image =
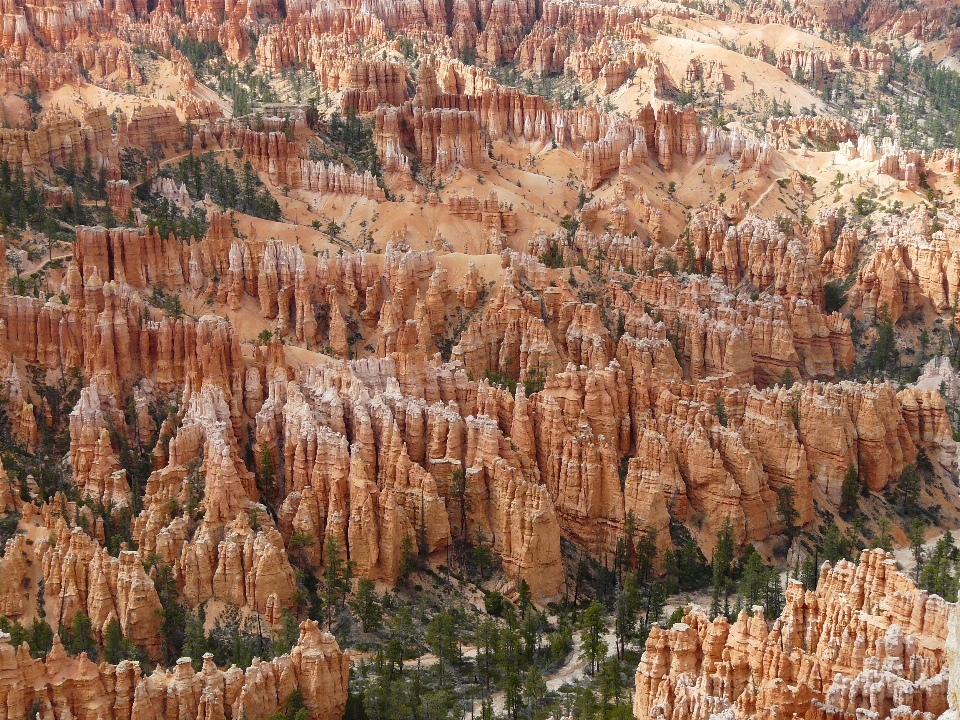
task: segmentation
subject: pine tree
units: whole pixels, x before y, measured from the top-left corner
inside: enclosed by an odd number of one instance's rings
[[[99,655],[96,642],[93,637],[91,618],[78,609],[73,618],[69,630],[66,634],[66,638],[63,642],[64,647],[71,655],[78,655],[85,652],[91,661],[96,662]]]
[[[627,644],[633,639],[636,624],[637,594],[635,579],[631,578],[627,579],[626,587],[618,594],[614,604],[614,626],[616,642],[616,653],[618,658],[623,659]]]
[[[907,535],[910,542],[911,551],[914,558],[915,565],[914,574],[914,581],[919,584],[919,577],[923,562],[923,545],[925,537],[925,525],[922,519],[918,517],[913,519],[908,530]]]
[[[401,549],[401,556],[400,565],[397,582],[398,586],[406,587],[411,575],[417,567],[417,555],[415,551],[412,537],[408,533],[402,538]]]
[[[753,546],[749,545],[745,554],[741,561],[742,565],[741,578],[739,586],[739,593],[748,609],[755,605],[763,605],[765,600],[767,577],[767,568],[762,559]]]
[[[443,687],[445,666],[453,660],[456,650],[456,628],[453,616],[448,611],[444,610],[435,615],[431,620],[426,629],[425,638],[426,643],[437,657],[439,674],[440,686]]]
[[[360,622],[363,632],[377,631],[381,625],[383,614],[383,609],[376,593],[374,584],[372,580],[365,578],[359,582],[356,594],[350,604],[351,609]]]
[[[272,450],[268,445],[264,445],[261,450],[257,478],[258,491],[262,500],[271,508],[275,506],[277,498],[276,465],[274,459]]]
[[[453,473],[451,481],[451,497],[457,502],[460,519],[460,538],[467,539],[467,513],[469,508],[469,504],[466,495],[466,478],[462,468],[457,468]]]
[[[272,652],[275,657],[289,653],[299,638],[299,628],[296,619],[288,609],[284,609],[282,613],[280,626],[275,635],[272,645]]]
[[[108,624],[104,634],[104,659],[109,663],[115,665],[119,663],[122,658],[122,646],[123,638],[121,628],[119,622],[114,616]]]
[[[871,366],[875,371],[885,373],[894,368],[899,361],[899,354],[896,348],[896,337],[893,323],[890,314],[889,308],[885,302],[877,313],[878,334],[871,355]]]
[[[715,618],[722,613],[727,614],[729,610],[729,599],[733,561],[733,528],[729,516],[724,522],[717,534],[713,563],[711,618]]]
[[[328,628],[332,628],[333,619],[339,609],[343,607],[345,598],[350,589],[353,572],[353,562],[344,559],[337,539],[331,535],[327,541],[325,551],[325,561],[326,565],[323,575],[323,599],[327,614],[327,620]]]
[[[919,579],[919,586],[932,594],[936,594],[951,602],[956,602],[960,582],[954,570],[956,549],[951,532],[947,531],[937,542],[929,559],[920,572]]]
[[[210,648],[204,629],[205,615],[203,604],[194,611],[186,611],[185,616],[182,651],[184,655],[191,658],[193,667],[197,672],[202,668],[203,656]]]
[[[535,713],[541,709],[543,699],[546,695],[548,690],[546,683],[541,674],[535,666],[530,666],[527,671],[524,680],[523,692],[527,702],[527,708],[528,716],[533,717]]]
[[[909,515],[916,512],[922,485],[922,479],[915,465],[911,463],[904,470],[901,474],[896,486],[896,494],[900,501],[903,512]]]
[[[839,509],[842,515],[849,516],[857,512],[860,492],[860,485],[857,470],[851,463],[846,473],[841,488],[841,497]]]
[[[784,524],[784,531],[788,538],[793,539],[799,530],[796,524],[800,517],[800,513],[795,506],[796,489],[792,486],[786,485],[777,490],[777,511],[778,515]]]
[[[591,675],[595,674],[606,655],[608,647],[604,638],[604,632],[605,628],[603,618],[605,610],[602,605],[595,601],[584,611],[581,621],[581,651],[580,658],[588,663],[588,670]]]
[[[497,673],[496,657],[499,649],[499,630],[496,624],[489,618],[485,618],[478,624],[473,636],[473,640],[476,647],[476,666],[479,677],[486,693],[490,692],[492,682],[496,679]]]
[[[521,618],[525,618],[527,610],[529,609],[532,603],[532,593],[529,585],[525,579],[521,579],[518,588],[518,609],[520,610]]]
[[[161,617],[160,633],[163,641],[162,647],[167,664],[172,664],[181,656],[183,644],[187,610],[179,600],[179,594],[174,576],[171,567],[162,563],[156,566],[156,575],[154,583],[158,593],[162,609],[160,613]]]

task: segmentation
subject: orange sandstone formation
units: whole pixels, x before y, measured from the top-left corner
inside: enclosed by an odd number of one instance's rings
[[[311,720],[335,720],[342,717],[346,705],[349,662],[331,634],[320,630],[314,620],[301,623],[299,639],[291,652],[268,662],[256,661],[244,672],[234,666],[227,670],[218,669],[209,654],[204,656],[202,670],[194,672],[189,658],[181,658],[173,670],[157,670],[149,676],[142,675],[139,664],[126,660],[115,666],[105,663],[97,666],[83,654],[75,658],[67,656],[58,638],[44,660],[31,659],[26,643],[19,648],[11,647],[9,635],[0,633],[0,697],[8,718],[26,717],[31,707],[39,705],[41,714],[68,713],[71,717],[90,718],[107,715],[125,720],[140,718],[158,719],[171,716],[217,718],[265,717],[283,708],[287,697],[296,689],[301,692]]]
[[[846,718],[867,714],[879,718],[937,716],[947,709],[947,627],[954,605],[916,588],[897,568],[893,556],[875,549],[862,554],[858,565],[841,560],[834,569],[824,563],[816,590],[805,591],[797,580],[789,581],[783,613],[769,626],[760,606],[749,615],[745,609],[732,625],[723,616],[712,621],[699,609],[689,610],[681,622],[668,629],[653,629],[636,673],[635,718],[686,717],[775,718],[784,713],[810,718]]]

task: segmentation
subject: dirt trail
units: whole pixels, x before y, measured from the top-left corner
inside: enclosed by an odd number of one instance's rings
[[[586,674],[584,661],[580,659],[581,645],[581,631],[576,631],[573,635],[573,646],[564,665],[544,677],[548,691],[555,691],[565,684],[577,684]],[[494,712],[498,714],[504,711],[505,692],[499,691],[492,694],[493,708]],[[611,630],[603,636],[608,648],[606,658],[612,657],[615,652],[615,635]],[[478,716],[482,709],[482,700],[478,699],[474,701],[473,713]]]

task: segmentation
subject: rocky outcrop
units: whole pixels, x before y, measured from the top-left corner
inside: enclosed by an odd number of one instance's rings
[[[91,78],[102,84],[108,85],[119,91],[125,90],[129,85],[142,85],[144,81],[142,74],[134,59],[133,53],[130,47],[126,45],[113,45],[103,46],[96,43],[88,42],[81,44],[75,43],[71,44],[71,49],[78,64],[82,66],[89,74]]]
[[[116,216],[121,217],[126,216],[127,211],[132,208],[132,196],[129,181],[123,180],[108,180],[106,186],[108,201],[111,209]]]
[[[452,215],[480,222],[486,232],[503,233],[510,235],[517,233],[518,216],[516,212],[498,199],[496,191],[492,190],[488,193],[486,198],[481,200],[474,195],[472,191],[469,195],[461,196],[454,190],[446,197],[446,203]]]
[[[774,718],[780,713],[809,717],[851,717],[868,712],[880,718],[941,714],[948,707],[947,626],[954,605],[916,588],[897,568],[893,556],[875,549],[862,554],[858,565],[841,560],[834,569],[824,563],[816,589],[805,591],[797,580],[789,581],[784,611],[769,627],[762,608],[742,612],[732,625],[724,616],[711,621],[700,609],[689,609],[682,621],[669,629],[653,628],[636,674],[635,718],[678,717],[705,719],[712,715],[735,718]]]
[[[739,382],[753,382],[759,387],[778,382],[788,367],[795,377],[833,378],[840,368],[851,368],[854,356],[848,320],[837,314],[826,315],[810,300],[764,295],[753,301],[740,296],[734,303],[711,294],[709,282],[700,278],[683,285],[670,277],[648,277],[639,278],[630,289],[636,298],[615,292],[615,304],[625,316],[625,326],[635,337],[666,339],[668,332],[672,334],[685,374],[696,381],[710,377],[725,378],[732,372]]]
[[[626,162],[626,167],[656,157],[663,170],[671,170],[674,155],[682,155],[689,164],[706,155],[710,163],[726,151],[742,170],[755,166],[759,174],[765,172],[772,159],[772,147],[736,136],[736,140],[717,129],[705,129],[693,109],[679,111],[669,102],[656,109],[646,104],[633,119],[606,114],[593,104],[574,110],[562,110],[545,102],[543,97],[520,93],[517,89],[502,87],[479,70],[454,62],[437,64],[426,82],[421,73],[416,99],[399,107],[378,109],[374,137],[381,161],[387,170],[402,170],[408,153],[415,153],[427,166],[449,167],[455,160],[463,167],[482,167],[486,141],[512,136],[542,148],[552,142],[555,146],[573,148],[580,157],[585,185],[592,190],[623,164],[621,158],[628,154],[633,159]],[[474,128],[485,130],[482,135],[474,135]]]
[[[343,164],[337,165],[301,159],[299,176],[295,171],[292,178],[294,187],[314,191],[322,195],[336,194],[345,195],[357,195],[373,200],[384,201],[385,197],[383,189],[378,186],[376,178],[367,170],[363,174],[347,171]]]
[[[31,589],[32,573],[29,566],[32,562],[27,550],[24,537],[19,534],[7,540],[0,562],[0,614],[8,618],[18,618],[27,613],[31,599]]]
[[[762,220],[750,214],[735,226],[731,226],[726,215],[721,209],[715,207],[705,212],[696,213],[691,219],[689,237],[697,261],[701,264],[708,260],[714,273],[722,277],[728,287],[738,287],[742,282],[759,289],[767,289],[773,293],[787,298],[808,300],[819,307],[823,306],[823,283],[817,258],[802,240],[786,236],[772,221]]]
[[[442,177],[448,175],[455,166],[466,168],[481,168],[485,165],[486,152],[481,136],[481,119],[476,111],[439,108],[431,109],[405,102],[400,108],[381,109],[377,111],[374,137],[381,160],[387,169],[396,169],[398,161],[390,159],[402,154],[403,149],[413,152],[427,170],[432,170]]]
[[[85,157],[89,156],[93,161],[95,167],[118,165],[118,150],[113,144],[110,132],[111,122],[104,107],[85,112],[81,121],[63,111],[49,110],[45,112],[36,130],[0,128],[0,156],[14,167],[22,167],[26,176],[31,177],[34,169],[50,171],[54,168],[67,166],[71,158],[76,168],[82,168]]]
[[[185,136],[183,126],[177,117],[175,109],[171,107],[148,104],[144,104],[137,107],[128,119],[124,117],[118,117],[118,124],[125,121],[125,127],[118,130],[118,137],[122,138],[122,143],[142,148],[148,148],[154,143],[159,143],[161,148],[166,149],[175,144],[183,144]]]
[[[257,442],[283,460],[280,523],[283,533],[310,532],[316,545],[304,549],[308,560],[319,565],[331,537],[364,575],[393,581],[397,576],[404,540],[428,555],[442,551],[461,533],[487,538],[512,574],[526,579],[539,598],[557,595],[562,578],[559,555],[559,530],[550,495],[531,478],[499,428],[495,407],[482,412],[478,397],[464,396],[466,375],[443,368],[439,377],[405,360],[406,373],[389,360],[311,369],[297,382],[271,381],[269,397],[257,417]],[[455,498],[452,485],[456,473],[465,476],[467,502]]]
[[[271,621],[279,615],[281,609],[289,606],[296,587],[292,568],[279,532],[273,527],[266,510],[251,499],[258,497],[254,479],[241,460],[238,440],[232,424],[232,414],[242,412],[241,408],[230,408],[224,389],[214,383],[207,383],[191,397],[180,427],[170,440],[165,466],[151,474],[145,492],[145,508],[133,522],[133,533],[142,552],[156,552],[163,561],[172,565],[186,601],[193,607],[211,598],[266,614]],[[190,534],[183,516],[170,514],[170,507],[188,507],[193,503],[203,512],[202,523]],[[198,477],[203,479],[200,497],[193,485]]]
[[[154,720],[170,716],[216,718],[265,717],[283,708],[286,699],[295,689],[301,692],[311,720],[335,720],[342,717],[346,706],[349,659],[340,650],[333,636],[319,629],[315,621],[301,623],[299,639],[289,654],[264,663],[257,659],[245,672],[234,666],[227,670],[218,669],[209,654],[204,656],[202,670],[194,672],[189,658],[181,658],[173,670],[158,669],[149,676],[142,675],[139,664],[126,660],[115,666],[105,663],[97,666],[83,654],[75,658],[67,656],[58,638],[44,660],[31,659],[26,643],[18,649],[10,646],[10,635],[0,633],[0,698],[9,718],[24,718],[36,704],[46,713],[67,713],[76,718],[94,718],[101,715],[124,720],[147,718]]]
[[[466,328],[452,352],[452,357],[474,376],[482,376],[487,372],[502,372],[512,376],[523,376],[537,370],[546,373],[559,366],[559,355],[537,306],[533,313],[530,308],[531,298],[519,292],[514,283],[512,269],[506,272],[495,296],[484,307],[483,317]]]
[[[877,230],[880,236],[874,253],[858,272],[856,284],[850,294],[851,307],[862,307],[864,312],[873,315],[886,308],[892,321],[896,322],[903,316],[920,309],[925,301],[938,312],[955,306],[957,293],[960,286],[960,255],[951,251],[945,234],[929,216],[925,205],[919,204],[908,218],[892,218]]]
[[[888,47],[884,45],[878,47],[866,48],[859,44],[855,44],[850,50],[847,60],[848,64],[878,75],[884,75],[888,73],[892,65],[892,57]]]
[[[924,171],[926,165],[923,153],[916,149],[907,149],[901,148],[899,140],[888,137],[884,137],[881,144],[876,174],[889,176],[904,182],[904,186],[909,190],[917,190],[920,172]],[[877,154],[875,147],[870,149],[870,154]],[[861,153],[865,158],[868,154]]]
[[[955,605],[948,621],[948,629],[945,650],[945,660],[947,667],[957,667],[960,662],[960,653],[958,649],[960,645],[960,616]],[[948,710],[940,717],[946,720],[954,720],[960,716],[960,680],[955,672],[948,682],[947,696]]]
[[[767,122],[767,132],[782,137],[788,144],[795,135],[826,145],[833,143],[838,144],[848,141],[856,141],[859,134],[849,120],[832,118],[825,116],[814,116],[801,115],[795,116],[770,118]]]
[[[125,636],[153,656],[160,648],[160,601],[152,580],[147,575],[138,552],[123,550],[114,558],[92,538],[77,527],[71,530],[61,518],[49,537],[38,542],[35,552],[41,565],[48,616],[57,619],[57,624],[70,621],[78,610],[90,616],[96,637],[101,640],[108,624],[114,619],[118,620]]]
[[[822,273],[825,277],[832,276],[844,279],[852,270],[860,249],[860,242],[855,228],[847,225],[840,232],[834,248],[824,253],[821,268]]]

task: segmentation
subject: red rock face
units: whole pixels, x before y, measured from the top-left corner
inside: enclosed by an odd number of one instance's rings
[[[318,541],[305,552],[318,566],[322,563],[323,539],[335,538],[364,575],[392,581],[398,574],[401,547],[406,537],[428,554],[444,550],[454,537],[465,532],[494,538],[494,548],[503,555],[504,564],[529,582],[540,598],[556,595],[563,577],[559,557],[559,529],[550,496],[524,472],[514,453],[503,451],[503,435],[495,418],[477,408],[470,416],[462,416],[456,406],[469,407],[479,401],[457,389],[465,389],[465,374],[451,375],[446,368],[440,372],[406,362],[402,376],[391,358],[380,362],[311,371],[298,382],[271,381],[269,394],[257,417],[257,443],[286,459],[282,493],[281,530],[288,534],[309,528]],[[343,398],[335,404],[353,403],[351,431],[344,416],[330,415],[330,390],[353,374],[352,384],[359,382],[373,390],[395,371],[401,388],[414,394],[394,399],[372,395],[370,406]],[[463,527],[449,486],[455,473],[465,473],[470,503]],[[321,405],[307,399],[326,397]],[[347,434],[355,438],[348,451]]]
[[[125,551],[115,558],[79,528],[70,529],[61,519],[56,528],[57,545],[51,546],[43,539],[34,550],[42,565],[46,603],[56,618],[72,618],[77,611],[83,612],[91,618],[96,635],[101,639],[111,619],[118,619],[126,637],[149,652],[156,653],[160,646],[159,621],[160,601],[152,581],[145,572],[138,552]]]
[[[106,184],[108,198],[108,202],[115,215],[122,217],[132,208],[132,199],[129,181],[123,180],[109,180]]]
[[[143,85],[143,76],[134,61],[132,52],[129,46],[113,46],[103,47],[93,43],[80,44],[72,43],[77,63],[87,70],[92,78],[102,83],[108,84],[117,89],[125,89],[129,84],[138,85]]]
[[[865,312],[875,314],[885,308],[894,322],[920,308],[924,299],[939,311],[955,306],[960,274],[957,258],[951,253],[942,230],[934,231],[933,222],[921,204],[909,218],[893,218],[882,229],[882,241],[874,254],[858,273],[857,282],[851,294],[851,302],[854,307],[862,307]]]
[[[791,580],[786,592],[786,607],[769,631],[761,607],[755,607],[751,618],[745,609],[733,625],[723,616],[711,622],[700,610],[690,611],[670,629],[653,628],[637,671],[633,714],[639,718],[665,716],[706,717],[708,712],[739,718],[774,718],[774,709],[809,718],[849,717],[868,704],[880,719],[927,712],[937,715],[947,708],[947,680],[946,651],[947,622],[954,605],[918,589],[897,570],[893,556],[875,549],[862,553],[859,565],[841,560],[834,569],[824,563],[816,591],[804,591],[799,581]]]
[[[565,301],[520,257],[451,351],[454,364],[441,364],[422,355],[451,311],[448,298],[469,308],[480,294],[473,271],[454,289],[432,253],[391,244],[381,259],[361,253],[306,263],[300,248],[273,241],[234,240],[224,216],[214,216],[207,238],[191,247],[126,230],[80,229],[68,277],[70,305],[12,297],[0,304],[9,349],[47,368],[80,366],[93,380],[71,418],[71,456],[79,488],[90,497],[122,507],[130,496],[106,427],[115,400],[142,374],[133,396],[145,408],[150,392],[184,387],[185,412],[147,485],[148,502],[133,524],[141,553],[156,553],[171,565],[191,606],[212,598],[256,609],[272,618],[290,604],[295,585],[284,547],[294,533],[311,534],[316,542],[302,551],[306,561],[321,569],[327,540],[333,538],[364,575],[393,581],[406,536],[433,555],[464,533],[491,538],[512,576],[526,578],[540,599],[557,595],[562,581],[560,534],[595,553],[612,552],[630,514],[645,527],[666,528],[669,508],[703,517],[700,541],[706,545],[725,517],[733,518],[738,542],[762,539],[780,530],[776,488],[791,485],[803,520],[812,517],[812,475],[822,495],[838,503],[841,480],[851,464],[879,491],[914,458],[918,444],[935,448],[949,439],[943,403],[879,386],[806,384],[799,393],[735,389],[738,384],[776,380],[789,368],[798,377],[830,377],[849,357],[849,328],[823,315],[790,270],[780,297],[736,306],[703,306],[701,287],[648,276],[613,296],[613,310],[623,316],[624,334],[615,342],[596,305]],[[379,358],[293,371],[278,343],[244,362],[232,328],[215,318],[140,323],[146,308],[119,285],[204,288],[216,272],[225,303],[251,295],[280,331],[307,345],[328,346],[342,358],[351,352],[347,314],[380,327]],[[254,530],[248,521],[259,495],[239,449],[249,424],[257,458],[266,450],[277,460],[279,521]],[[172,500],[185,507],[192,472],[205,478],[202,523],[190,532],[182,517],[169,515]],[[516,393],[469,379],[489,372],[521,378]],[[451,488],[456,474],[464,475],[470,510],[463,517]],[[547,384],[529,398],[522,383],[543,374]],[[515,277],[542,290],[544,303],[517,287]],[[665,335],[676,317],[680,319],[675,352]],[[714,416],[719,396],[730,418],[724,427]],[[630,455],[625,481],[619,477],[621,459]],[[142,435],[151,434],[151,421],[144,415]],[[90,602],[77,590],[77,606]]]
[[[377,111],[375,137],[376,144],[384,166],[388,169],[398,169],[402,163],[400,159],[406,149],[417,156],[427,171],[433,170],[440,176],[446,176],[457,166],[468,168],[482,168],[486,163],[485,147],[481,137],[481,124],[479,112],[437,108],[429,109],[408,102],[398,108],[381,109]]]
[[[681,386],[667,390],[660,382],[678,383],[684,370],[672,359],[660,369],[644,358],[644,342],[655,342],[649,349],[660,348],[652,357],[673,358],[661,330],[657,330],[645,315],[625,305],[627,331],[634,337],[648,337],[643,341],[623,337],[616,352],[595,308],[570,303],[551,311],[542,319],[510,282],[505,282],[479,322],[468,326],[452,355],[475,375],[495,370],[528,376],[540,370],[555,368],[562,357],[569,357],[610,379],[599,381],[590,376],[577,378],[575,387],[595,388],[582,397],[579,390],[563,390],[568,413],[571,401],[591,418],[591,407],[609,407],[611,397],[621,397],[623,410],[614,426],[598,416],[599,425],[577,435],[566,436],[552,398],[555,391],[549,383],[543,395],[537,395],[526,411],[528,400],[520,395],[514,398],[478,388],[475,401],[470,394],[462,398],[457,390],[452,396],[463,411],[449,416],[468,434],[480,432],[486,425],[471,426],[468,416],[483,407],[493,423],[485,433],[499,426],[522,449],[521,439],[530,451],[519,456],[539,458],[535,466],[497,451],[492,467],[514,467],[521,477],[540,478],[553,498],[555,525],[591,548],[607,548],[614,543],[627,512],[661,523],[666,505],[643,506],[633,505],[642,494],[634,488],[631,502],[613,479],[620,458],[640,439],[637,421],[653,411],[662,440],[645,432],[641,438],[654,457],[638,459],[638,473],[649,460],[664,473],[663,498],[681,491],[690,506],[714,519],[732,514],[743,518],[738,527],[751,528],[749,538],[759,539],[776,530],[775,494],[766,483],[796,482],[799,498],[811,498],[805,464],[816,463],[827,494],[835,494],[849,464],[857,465],[861,456],[875,463],[862,471],[881,485],[899,473],[915,451],[909,427],[903,424],[895,397],[886,390],[861,395],[858,386],[810,386],[810,398],[802,394],[800,416],[811,418],[809,426],[802,421],[798,430],[786,419],[793,395],[757,395],[755,413],[781,413],[781,426],[773,437],[796,435],[795,448],[787,456],[801,455],[800,464],[786,467],[779,464],[784,451],[772,449],[765,455],[754,456],[737,444],[742,430],[720,431],[720,437],[702,440],[716,452],[716,443],[730,431],[730,440],[719,444],[735,454],[722,467],[732,465],[737,452],[753,458],[745,461],[743,476],[735,481],[743,488],[758,487],[745,497],[741,491],[736,500],[715,496],[712,488],[723,487],[727,481],[711,477],[710,472],[725,474],[728,470],[704,470],[705,464],[694,455],[676,456],[668,448],[692,446],[686,435],[695,429],[684,429],[688,410],[680,416],[677,401],[691,391]],[[446,478],[429,470],[437,464],[423,465],[427,458],[444,461],[442,467],[469,464],[469,439],[466,455],[449,454],[450,441],[446,440],[447,451],[429,451],[430,418],[415,420],[415,427],[427,426],[427,437],[412,432],[411,400],[405,402],[403,420],[391,434],[372,436],[366,457],[347,452],[345,438],[346,420],[318,420],[309,403],[295,398],[327,396],[325,375],[306,376],[296,391],[291,385],[282,390],[285,380],[267,381],[248,374],[244,388],[250,388],[254,404],[247,411],[257,413],[257,442],[286,458],[285,497],[280,528],[283,534],[314,527],[316,538],[334,531],[353,558],[355,540],[357,553],[364,552],[362,563],[375,576],[389,578],[396,572],[396,552],[388,547],[386,538],[401,542],[408,528],[420,526],[420,510],[387,487],[408,488],[413,482],[414,494],[427,493],[436,498],[437,510],[430,510],[438,526],[429,551],[439,550],[456,534],[451,497],[442,491]],[[841,325],[833,339],[829,325],[818,334],[809,332],[810,313],[817,307],[799,296],[779,312],[792,308],[793,318],[772,322],[747,306],[742,326],[751,329],[747,335],[732,326],[718,335],[716,330],[694,332],[698,325],[692,322],[680,340],[681,356],[693,377],[726,376],[752,382],[756,373],[761,378],[777,378],[789,367],[799,375],[831,373],[835,363],[847,361],[844,343],[850,344]],[[383,279],[395,298],[417,296],[417,283],[428,282],[426,298],[418,303],[412,320],[405,316],[402,304],[395,299],[380,308],[381,354],[410,353],[422,339],[418,329],[440,321],[444,312],[441,299],[447,290],[428,255],[392,250],[387,255]],[[263,250],[259,275],[247,272],[245,259],[231,271],[236,294],[254,290],[267,309],[275,292],[280,298],[283,287],[298,286],[306,281],[298,268],[299,261],[279,263],[279,258],[266,262],[273,255]],[[330,259],[316,269],[319,282],[336,287],[350,308],[359,309],[369,318],[377,305],[362,306],[362,297],[372,298],[369,288],[364,295],[359,290],[371,281],[363,262]],[[310,451],[301,462],[299,444],[293,446],[289,427],[294,407],[302,407],[296,414],[298,425],[306,421],[299,416],[314,417],[310,422],[319,429],[318,440],[305,440],[305,448],[333,443],[340,450]],[[448,398],[443,385],[434,390],[406,374],[417,367],[405,361],[403,374],[396,370],[401,389],[411,384],[414,399]],[[817,402],[831,408],[851,393],[849,423],[843,431],[816,414]],[[649,288],[639,282],[633,289],[645,303],[668,303],[682,310],[683,302],[664,293],[670,289],[650,279]],[[343,356],[348,350],[340,307],[331,310],[328,344]],[[356,479],[362,466],[367,481],[349,480],[373,494],[368,507],[366,500],[346,511],[345,497],[354,497],[342,489],[352,474]],[[298,337],[318,333],[320,343],[325,329],[301,324],[296,316],[288,318],[288,327],[297,329]],[[585,506],[563,499],[579,497],[581,486],[598,488],[594,504]],[[544,321],[549,321],[554,311],[562,342],[554,343]],[[845,433],[849,440],[841,449],[831,449],[822,444]],[[622,377],[608,366],[615,355],[620,367],[636,368]],[[386,479],[376,467],[398,468],[400,479]],[[256,255],[256,250],[235,248],[229,253],[238,259]],[[348,517],[346,530],[328,526],[331,517]],[[558,390],[574,380],[561,374],[556,380]],[[704,397],[701,412],[712,413],[711,397]],[[315,562],[322,563],[322,547],[319,542],[314,551]],[[602,517],[608,529],[598,534],[595,521]],[[728,408],[742,401],[735,394],[727,396]],[[360,373],[365,384],[373,381],[372,370]],[[550,463],[566,457],[563,473]],[[305,394],[303,382],[322,383]],[[263,386],[269,387],[262,410],[255,404],[264,400]],[[399,464],[383,453],[400,453]],[[523,559],[507,559],[518,567],[524,567]],[[816,400],[824,393],[837,395],[829,400]],[[222,517],[226,520],[235,509],[230,505]],[[333,472],[335,480],[316,480]],[[487,397],[497,402],[491,406],[482,405]],[[381,374],[391,365],[380,365],[376,372]],[[322,459],[325,469],[321,472],[315,464]],[[387,428],[383,419],[372,427]],[[367,519],[353,519],[355,511]],[[883,455],[896,446],[896,454]],[[301,465],[304,469],[302,479],[297,474]],[[650,376],[659,379],[648,386]],[[392,357],[395,364],[404,354]],[[383,380],[377,380],[372,387],[379,387]],[[810,509],[809,499],[801,505]],[[419,468],[427,469],[428,478]],[[798,334],[791,336],[791,326]]]
[[[857,140],[858,134],[850,122],[844,119],[837,119],[825,117],[792,116],[784,118],[771,118],[767,123],[767,132],[780,135],[788,141],[795,134],[824,144],[839,143],[849,140]]]
[[[87,718],[110,712],[124,720],[164,718],[169,714],[215,718],[263,717],[281,709],[287,695],[294,689],[300,689],[311,717],[320,719],[342,717],[346,704],[349,661],[331,634],[319,630],[316,622],[306,621],[300,625],[300,637],[290,654],[281,656],[267,663],[256,663],[244,672],[234,666],[225,671],[217,668],[209,654],[205,655],[201,672],[194,672],[189,658],[182,658],[174,669],[142,676],[138,663],[125,661],[116,666],[108,664],[95,665],[83,654],[76,658],[68,657],[58,638],[45,660],[31,659],[28,646],[11,647],[8,634],[0,634],[0,659],[3,669],[0,696],[12,717],[24,717],[35,702],[71,709],[77,718]]]
[[[23,369],[32,365],[54,377],[79,369],[84,387],[69,420],[71,472],[82,506],[58,497],[38,508],[20,501],[0,478],[0,506],[42,518],[48,537],[32,545],[15,536],[0,559],[0,608],[8,617],[30,617],[23,581],[42,576],[47,618],[89,614],[98,640],[115,617],[125,635],[154,654],[160,647],[157,586],[141,560],[155,557],[170,567],[185,604],[230,603],[274,626],[297,599],[296,564],[322,573],[334,546],[360,577],[395,583],[406,547],[439,565],[460,540],[486,544],[499,558],[508,595],[524,579],[539,602],[559,597],[565,580],[561,538],[604,563],[632,527],[656,532],[659,551],[668,550],[671,521],[684,522],[707,555],[727,519],[739,546],[767,541],[784,530],[779,491],[790,488],[802,524],[838,506],[849,467],[874,492],[886,491],[922,450],[947,459],[957,453],[945,401],[933,390],[843,381],[855,364],[850,318],[825,310],[824,282],[857,273],[845,310],[900,319],[922,310],[954,310],[960,276],[950,234],[923,211],[878,219],[868,234],[826,208],[808,226],[774,221],[760,194],[816,198],[791,147],[836,143],[842,160],[872,162],[884,179],[917,190],[926,172],[960,175],[957,151],[919,153],[822,114],[770,118],[761,139],[664,100],[665,92],[701,85],[710,97],[740,82],[720,60],[663,58],[652,51],[650,21],[661,16],[824,29],[848,28],[860,10],[847,2],[650,7],[526,0],[285,1],[189,0],[181,11],[168,1],[46,2],[0,5],[0,79],[10,88],[72,97],[73,115],[54,106],[0,129],[0,158],[38,182],[48,206],[69,208],[75,193],[53,179],[69,165],[105,171],[107,204],[125,228],[77,227],[72,260],[47,298],[0,294],[0,389],[12,437],[29,453],[39,447],[52,414]],[[886,718],[900,697],[916,716],[943,708],[942,604],[915,591],[876,553],[860,564],[824,570],[817,593],[788,589],[789,608],[770,630],[758,616],[727,625],[690,612],[683,627],[654,631],[637,675],[638,717],[773,717],[774,711],[825,720],[866,707]],[[142,679],[135,665],[95,667],[56,648],[44,664],[0,641],[0,704],[17,720],[38,700],[46,716],[133,719],[269,717],[292,687],[301,687],[314,720],[331,720],[345,711],[346,659],[329,637],[307,623],[294,654],[241,671],[184,665]],[[285,93],[291,68],[312,73],[324,109],[365,115],[384,173],[335,155],[314,108],[270,108],[265,117],[235,118],[198,83],[190,60],[173,43],[218,41],[230,62],[253,63]],[[283,221],[262,224],[190,196],[184,181],[156,168],[208,150],[250,162],[283,206]],[[811,84],[850,68],[885,75],[893,62],[889,46],[818,50],[780,45],[772,59],[783,73]],[[141,187],[209,220],[205,238],[161,237],[134,203],[129,149],[152,156]],[[119,516],[135,504],[123,453],[127,441],[150,448],[153,466],[131,527],[138,549],[107,553],[104,521],[89,509],[100,502]],[[76,99],[88,82],[110,95],[155,79],[143,49],[155,50],[184,91],[173,100],[140,99],[114,115]],[[862,9],[870,24],[920,38],[938,37],[946,9],[897,7],[875,0]],[[542,77],[544,89],[588,84],[590,101],[532,94],[498,83],[503,63]],[[682,197],[700,179],[731,176],[746,187],[721,205]],[[511,175],[542,162],[563,164],[548,191]],[[603,109],[633,95],[655,99],[621,114]],[[160,290],[184,302],[176,318],[157,305]],[[313,227],[296,228],[297,207],[308,198]],[[179,409],[156,421],[150,408],[174,399]],[[392,240],[363,253],[372,227]],[[7,288],[6,246],[0,242],[0,287]],[[344,235],[326,243],[329,220],[345,225]],[[271,461],[277,486],[261,485]]]
[[[404,156],[411,152],[430,167],[448,172],[453,163],[469,168],[482,167],[486,141],[508,137],[525,140],[539,146],[552,142],[555,146],[575,148],[582,161],[582,177],[587,188],[594,189],[620,167],[640,163],[655,155],[662,169],[672,169],[674,155],[681,154],[688,164],[705,155],[711,163],[726,150],[745,169],[754,166],[761,175],[772,161],[772,148],[728,136],[718,129],[705,130],[691,108],[679,113],[669,104],[655,111],[647,104],[633,120],[605,114],[593,105],[570,111],[547,105],[541,96],[524,95],[514,88],[502,88],[475,68],[456,63],[437,64],[430,60],[418,80],[417,96],[412,103],[377,110],[375,139],[381,161],[387,170],[400,170],[405,164]],[[639,50],[617,61],[648,67],[655,76],[659,64]],[[609,83],[621,70],[610,70]]]

